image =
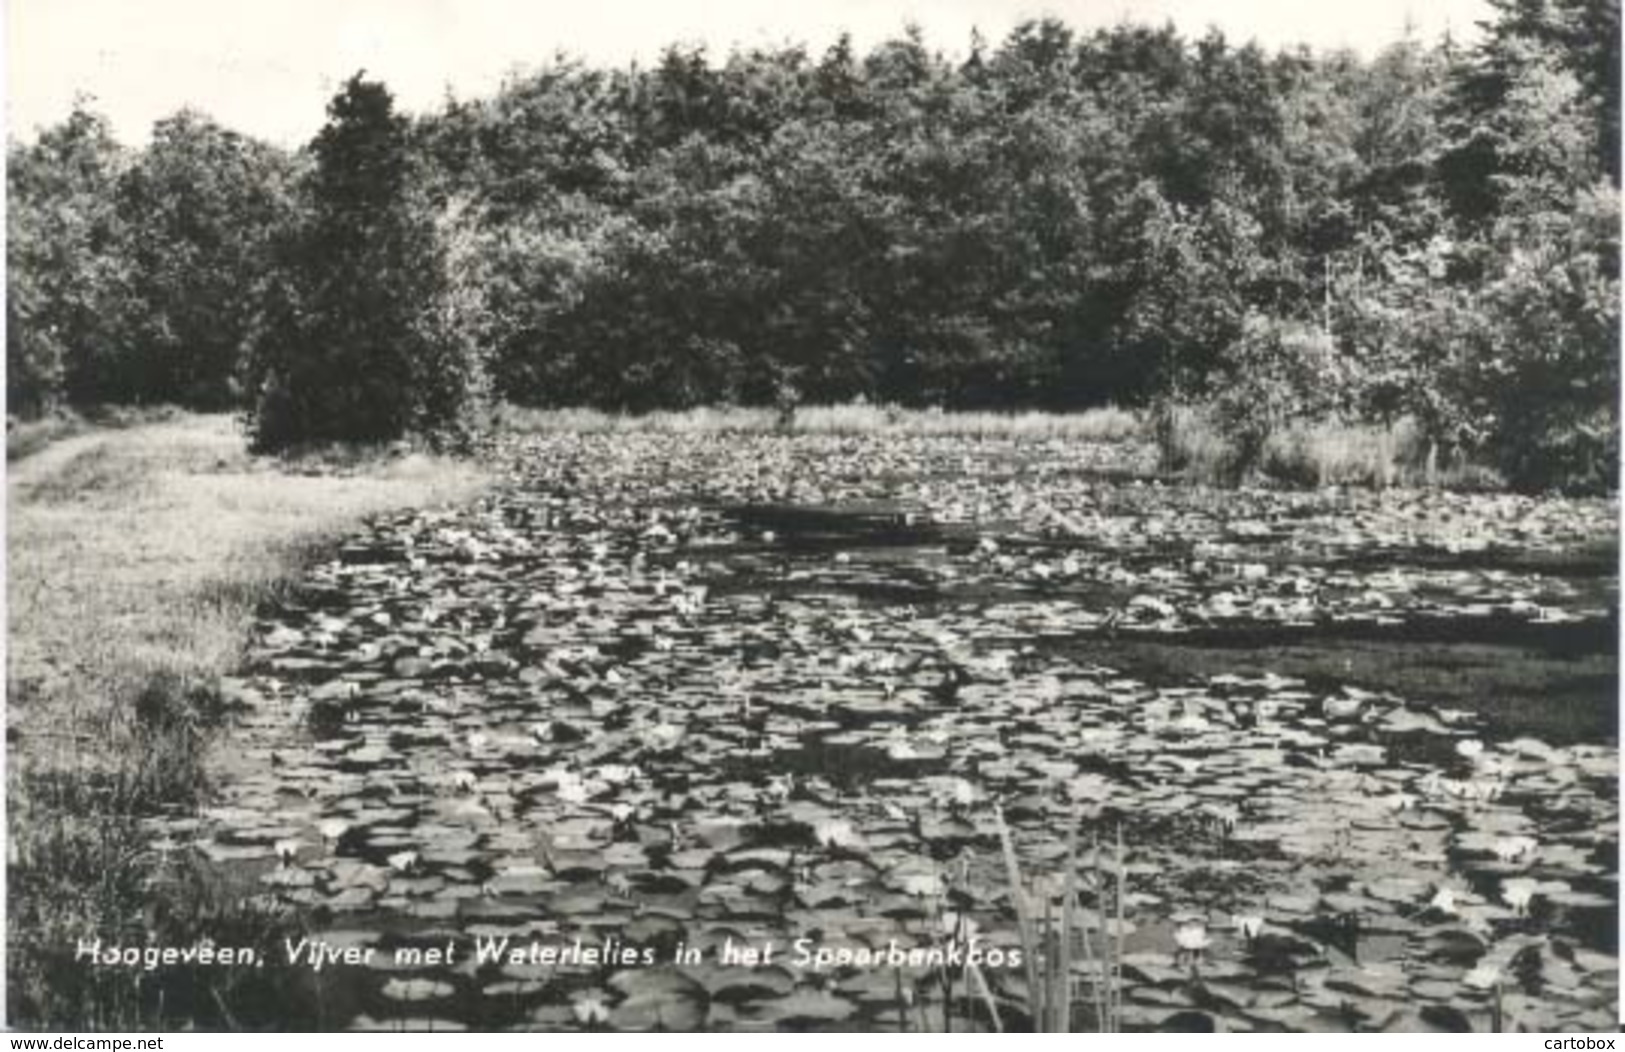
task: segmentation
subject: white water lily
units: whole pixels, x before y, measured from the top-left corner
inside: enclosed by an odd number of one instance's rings
[[[1473,760],[1484,754],[1485,746],[1482,741],[1475,739],[1467,739],[1456,742],[1455,750],[1458,755],[1469,760]]]
[[[1198,961],[1207,948],[1212,944],[1205,921],[1198,919],[1191,919],[1179,923],[1175,929],[1174,936],[1176,945],[1181,955],[1188,955]]]
[[[625,785],[636,780],[641,773],[637,767],[629,765],[611,764],[605,764],[596,768],[593,773],[595,777],[613,786]]]
[[[1220,835],[1227,836],[1234,833],[1240,818],[1240,809],[1234,806],[1215,804],[1208,804],[1203,809],[1204,815]]]
[[[1497,838],[1493,845],[1493,850],[1499,861],[1511,863],[1533,852],[1539,845],[1535,839],[1526,835],[1518,835]]]
[[[1331,720],[1353,720],[1360,715],[1365,706],[1364,700],[1360,698],[1338,697],[1329,697],[1324,700],[1323,713],[1324,717]]]
[[[584,780],[579,776],[569,772],[565,772],[558,777],[555,791],[558,797],[568,803],[579,804],[585,803],[590,796],[588,787]]]
[[[819,843],[827,847],[847,847],[857,842],[857,834],[851,822],[843,819],[830,819],[818,823],[815,827],[815,835]]]
[[[413,850],[407,850],[388,856],[387,861],[391,868],[403,874],[415,871],[418,867],[420,859],[419,851]]]
[[[1234,915],[1233,921],[1234,927],[1237,933],[1250,942],[1258,937],[1262,931],[1265,923],[1264,917],[1260,914],[1251,914],[1241,915]]]
[[[1382,798],[1384,805],[1389,811],[1397,813],[1413,809],[1416,805],[1417,801],[1416,797],[1410,794],[1402,792],[1395,792]]]
[[[477,776],[470,770],[459,770],[453,773],[452,780],[454,786],[459,792],[470,793],[474,791],[477,783]]]
[[[1493,964],[1482,964],[1465,974],[1463,978],[1464,984],[1474,989],[1485,990],[1492,989],[1500,984],[1501,980],[1500,968]]]
[[[337,817],[324,819],[316,825],[325,842],[332,843],[337,841],[351,828],[351,823],[347,820]]]
[[[587,993],[577,998],[572,1005],[572,1010],[578,1022],[584,1025],[592,1025],[606,1022],[610,1013],[601,994],[594,993]]]
[[[296,859],[302,843],[299,839],[284,839],[276,842],[274,848],[280,864],[284,866],[291,865]]]
[[[1439,887],[1428,904],[1430,908],[1448,915],[1454,915],[1457,910],[1454,890],[1447,887]]]
[[[794,775],[775,775],[770,779],[765,791],[767,796],[771,799],[781,802],[789,798],[794,789]]]
[[[905,740],[889,742],[887,748],[887,756],[893,760],[911,760],[919,758],[919,753],[911,743]]]
[[[1537,890],[1536,881],[1526,878],[1517,878],[1503,881],[1501,891],[1502,898],[1514,911],[1517,916],[1527,916],[1530,903]]]
[[[905,894],[921,897],[933,896],[940,893],[942,889],[942,879],[940,875],[935,873],[908,873],[901,876],[899,883],[900,888]]]

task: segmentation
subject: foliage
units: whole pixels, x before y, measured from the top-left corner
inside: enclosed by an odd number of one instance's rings
[[[247,405],[265,442],[421,433],[462,442],[487,381],[512,404],[639,411],[855,401],[974,410],[1045,409],[1213,400],[1211,420],[1255,457],[1270,429],[1336,409],[1326,426],[1386,425],[1408,415],[1446,456],[1487,458],[1520,487],[1576,484],[1610,448],[1615,238],[1591,217],[1618,193],[1618,0],[1495,0],[1495,18],[1472,49],[1402,39],[1370,59],[1126,25],[1084,34],[1046,18],[950,59],[911,28],[861,54],[844,37],[820,56],[794,45],[713,53],[674,45],[650,68],[600,69],[563,55],[510,77],[492,97],[456,101],[411,121],[395,113],[382,86],[353,80],[310,149],[290,157],[185,112],[160,123],[145,150],[121,150],[85,107],[30,146],[12,145],[10,388],[14,413],[100,400]],[[1525,375],[1541,389],[1539,420],[1494,404],[1498,384]],[[1531,335],[1536,322],[1556,336],[1549,356]],[[1336,383],[1303,383],[1324,366]]]
[[[119,251],[120,232],[113,191],[126,157],[113,139],[108,122],[80,99],[66,122],[45,131],[32,146],[9,145],[7,163],[7,368],[8,408],[33,414],[67,400],[116,399],[120,392],[119,328],[127,306],[129,272]]]
[[[257,447],[273,450],[304,442],[340,440],[389,441],[414,433],[439,446],[465,445],[472,434],[483,384],[469,297],[463,292],[453,239],[456,216],[438,223],[420,198],[406,119],[394,113],[389,91],[357,74],[329,105],[329,121],[311,147],[316,162],[305,188],[307,209],[287,236],[252,361],[250,420]]]
[[[124,357],[131,364],[127,399],[172,401],[196,408],[223,409],[236,403],[238,375],[251,331],[258,289],[267,271],[270,239],[288,221],[289,164],[276,150],[243,138],[193,111],[183,111],[156,124],[153,139],[119,183],[118,206],[127,240],[133,294],[142,307],[128,325]]]

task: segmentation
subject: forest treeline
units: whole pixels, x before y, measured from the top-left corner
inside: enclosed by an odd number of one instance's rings
[[[1618,459],[1619,0],[1492,0],[1496,17],[1473,47],[1403,40],[1374,55],[1262,47],[1134,24],[1084,33],[1045,19],[947,58],[912,28],[860,55],[845,38],[818,54],[794,45],[719,55],[674,45],[651,68],[601,69],[561,57],[509,79],[497,94],[410,117],[397,111],[386,86],[357,75],[331,103],[325,128],[298,152],[258,143],[189,110],[159,122],[145,149],[123,149],[90,104],[8,152],[8,410],[31,415],[65,404],[164,402],[246,410],[261,444],[421,433],[451,444],[465,437],[483,401],[630,409],[857,400],[961,408],[1201,405],[1244,444],[1291,420],[1414,421],[1440,450],[1492,464],[1515,486],[1612,487]]]

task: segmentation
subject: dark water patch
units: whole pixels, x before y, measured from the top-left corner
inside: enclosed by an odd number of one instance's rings
[[[923,544],[936,542],[943,532],[936,526],[922,520],[916,510],[890,503],[851,503],[839,505],[800,505],[784,504],[734,505],[723,509],[725,516],[746,530],[775,533],[790,545],[825,538],[845,538],[873,546]]]
[[[913,779],[947,772],[949,765],[948,757],[900,759],[893,757],[886,749],[866,744],[834,743],[817,736],[807,736],[797,747],[777,750],[759,757],[733,757],[723,761],[728,774],[755,779],[789,775],[798,778],[823,778],[842,790],[855,790],[879,779]]]
[[[1167,636],[1157,639],[1081,639],[1062,648],[1069,654],[1158,684],[1181,685],[1226,673],[1255,677],[1270,673],[1299,678],[1328,688],[1334,683],[1394,694],[1409,701],[1480,713],[1500,733],[1510,737],[1528,734],[1555,745],[1618,740],[1618,653],[1602,652],[1568,654],[1496,644],[1307,637],[1285,641],[1262,640],[1253,647],[1207,645],[1185,637]]]
[[[1164,640],[1175,646],[1252,650],[1265,647],[1366,642],[1448,646],[1464,644],[1542,653],[1549,657],[1572,660],[1589,655],[1614,655],[1619,640],[1617,616],[1576,621],[1542,622],[1496,613],[1474,616],[1414,615],[1389,623],[1353,618],[1302,624],[1249,622],[1230,626],[1197,626],[1172,630],[1157,627],[1113,626],[1113,635]]]

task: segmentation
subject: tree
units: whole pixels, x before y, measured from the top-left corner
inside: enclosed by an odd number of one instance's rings
[[[233,133],[194,111],[183,111],[156,124],[152,142],[119,182],[118,202],[137,310],[131,320],[125,354],[133,386],[125,395],[142,401],[175,401],[198,409],[222,409],[236,402],[238,378],[269,259],[270,239],[288,218],[291,165],[281,152]]]
[[[114,188],[126,160],[105,119],[80,99],[65,122],[45,130],[34,145],[8,148],[7,333],[8,411],[36,414],[65,400],[77,404],[121,400],[130,383],[121,354],[129,295],[129,272],[121,252],[123,235],[115,208]]]
[[[280,280],[273,282],[252,367],[256,393],[249,420],[259,448],[276,448],[311,440],[384,441],[415,434],[440,447],[462,445],[470,439],[484,388],[483,366],[474,340],[473,308],[454,247],[460,236],[455,215],[433,213],[414,170],[408,121],[395,113],[388,89],[357,74],[329,104],[329,120],[312,144],[315,166],[306,189],[308,211],[281,250]]]

